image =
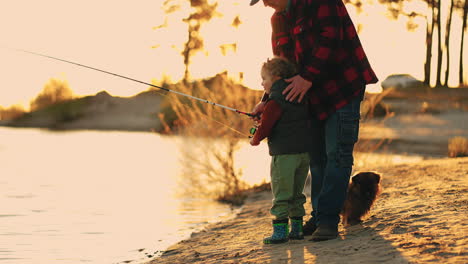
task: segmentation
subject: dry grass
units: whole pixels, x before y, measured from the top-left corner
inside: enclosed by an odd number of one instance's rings
[[[383,117],[388,118],[394,115],[390,110],[389,106],[387,104],[383,103],[383,99],[395,90],[391,88],[385,90],[380,93],[376,94],[366,94],[365,98],[361,105],[361,114],[364,120],[371,119],[375,117]]]
[[[464,157],[468,156],[468,139],[463,137],[454,137],[449,140],[448,147],[448,156],[451,157]]]
[[[22,116],[26,113],[26,110],[20,105],[12,105],[11,107],[5,108],[0,107],[0,120],[13,120]]]
[[[361,104],[361,126],[366,126],[366,123],[370,122],[385,123],[386,120],[395,116],[395,113],[391,111],[388,105],[383,102],[383,99],[394,92],[394,88],[389,88],[378,94],[366,94],[365,98]],[[390,142],[389,138],[383,138],[383,137],[378,140],[364,139],[360,139],[355,145],[354,150],[357,152],[362,152],[371,153],[377,151]]]
[[[252,121],[247,117],[225,109],[174,94],[168,93],[165,110],[160,114],[160,118],[165,128],[165,133],[181,135],[183,139],[181,146],[183,155],[182,162],[184,178],[184,186],[188,186],[186,191],[192,194],[198,194],[211,196],[220,201],[236,204],[242,203],[245,197],[245,190],[251,188],[242,179],[242,171],[235,168],[233,156],[241,141],[247,139],[249,129],[252,125]],[[183,82],[165,87],[243,111],[249,111],[259,100],[262,93],[258,91],[252,91],[227,79],[223,73],[213,78],[189,83]],[[376,114],[376,110],[382,103],[383,98],[392,91],[389,89],[380,94],[373,94],[367,95],[362,107],[363,117],[363,124],[382,114]],[[389,142],[383,138],[377,141],[367,140],[360,140],[356,145],[355,150],[361,152],[374,152]],[[377,122],[384,122],[386,118],[392,117],[393,113],[386,108],[381,119]]]
[[[248,130],[252,125],[252,121],[248,117],[226,109],[208,104],[174,94],[168,94],[167,103],[167,110],[160,117],[164,124],[166,132],[178,134],[183,138],[181,146],[183,155],[182,162],[185,185],[189,187],[184,191],[211,196],[220,201],[235,204],[241,204],[245,198],[244,191],[250,187],[242,179],[242,171],[236,168],[234,162],[234,154],[242,140],[246,140],[248,136]],[[225,74],[220,74],[211,79],[190,83],[182,82],[174,85],[171,89],[243,111],[250,111],[259,100],[261,93],[248,89],[229,80]]]
[[[31,111],[35,111],[58,103],[68,101],[74,98],[73,92],[70,87],[66,80],[62,80],[51,78],[44,86],[43,90],[36,96],[36,98],[31,101],[30,106]]]

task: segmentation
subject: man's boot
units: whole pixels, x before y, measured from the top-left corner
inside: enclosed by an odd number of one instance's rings
[[[309,236],[313,234],[317,228],[317,226],[313,221],[309,220],[303,227],[303,230],[304,236]]]
[[[288,241],[289,240],[288,235],[288,219],[283,219],[285,220],[274,220],[272,221],[273,227],[273,233],[270,237],[264,238],[263,242],[265,243],[263,244],[273,244],[284,243]]]
[[[289,239],[294,240],[300,240],[304,239],[303,226],[303,218],[301,217],[292,217],[291,219],[290,217],[291,225],[291,230],[289,234]]]
[[[321,224],[323,225],[319,225],[315,232],[313,233],[311,238],[310,241],[323,241],[337,238],[338,236],[338,229],[337,225],[325,225]]]

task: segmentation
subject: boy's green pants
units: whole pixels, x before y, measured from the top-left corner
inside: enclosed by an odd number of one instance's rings
[[[271,165],[271,182],[273,197],[273,204],[270,212],[278,219],[285,219],[295,217],[302,217],[305,215],[304,204],[306,201],[306,197],[303,192],[306,179],[308,174],[309,166],[309,153],[301,153],[299,154],[289,154],[272,156]]]

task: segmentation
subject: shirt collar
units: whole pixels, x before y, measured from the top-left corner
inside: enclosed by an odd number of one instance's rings
[[[287,5],[285,10],[281,11],[276,11],[276,13],[284,15],[285,14],[289,13],[289,12],[291,8],[291,4],[292,0],[288,0]]]

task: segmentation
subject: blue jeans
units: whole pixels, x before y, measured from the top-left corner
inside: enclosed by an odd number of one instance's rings
[[[310,154],[310,169],[312,177],[311,182],[312,186],[311,190],[312,204],[312,217],[309,221],[318,225],[336,225],[340,222],[339,214],[342,209],[346,196],[353,163],[353,148],[358,139],[360,112],[360,106],[363,95],[357,97],[347,105],[331,115],[325,120],[312,119],[312,126],[313,148]]]

